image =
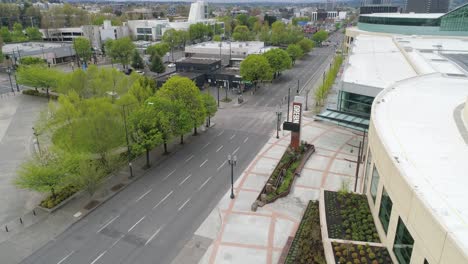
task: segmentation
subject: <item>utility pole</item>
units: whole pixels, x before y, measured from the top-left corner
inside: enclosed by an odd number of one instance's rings
[[[298,78],[297,83],[297,94],[299,94],[299,84],[300,82]]]
[[[218,109],[220,106],[220,87],[221,86],[217,85],[217,101]]]
[[[287,122],[289,122],[289,118],[290,102],[290,88],[288,88],[288,96],[287,111]]]
[[[133,176],[133,172],[131,160],[131,151],[129,142],[128,131],[126,116],[126,112],[125,108],[129,105],[124,105],[122,106],[123,110],[123,114],[125,131],[126,135],[127,151],[128,163],[130,175],[130,178],[134,177]]]

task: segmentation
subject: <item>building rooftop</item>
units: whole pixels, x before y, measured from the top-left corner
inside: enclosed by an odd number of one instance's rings
[[[185,63],[202,64],[212,64],[220,61],[219,59],[215,58],[198,58],[192,57],[194,58],[184,58],[180,60],[176,61],[176,63]]]
[[[466,189],[468,185],[468,120],[464,120],[462,116],[463,108],[468,96],[468,77],[452,77],[439,73],[432,73],[398,82],[390,88],[385,90],[375,98],[372,113],[372,118],[375,126],[375,130],[388,152],[394,157],[393,161],[407,182],[435,217],[446,229],[463,251],[468,252],[468,196]]]
[[[396,18],[407,18],[426,19],[435,19],[439,18],[445,14],[443,13],[374,13],[372,14],[362,14],[361,16],[377,17]]]
[[[351,83],[361,85],[383,89],[397,81],[416,76],[416,72],[400,51],[398,47],[390,36],[359,35],[355,40],[350,57],[349,58],[347,67],[343,75],[343,82]],[[367,94],[370,96],[374,96],[381,90],[377,90],[375,94]]]
[[[377,35],[367,35],[364,33],[357,36],[352,47],[347,66],[344,71],[342,80],[343,86],[352,92],[353,88],[361,94],[374,97],[383,89],[389,87],[398,81],[426,74],[439,73],[456,76],[468,76],[468,73],[464,65],[454,58],[462,57],[468,55],[468,38],[447,38],[429,37]]]

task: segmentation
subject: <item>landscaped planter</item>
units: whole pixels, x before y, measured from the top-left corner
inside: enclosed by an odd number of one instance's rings
[[[71,200],[77,197],[77,196],[82,192],[76,189],[75,191],[70,191],[70,192],[66,194],[62,194],[60,191],[56,194],[57,198],[55,199],[60,199],[61,201],[54,206],[49,208],[44,206],[43,207],[43,202],[46,201],[51,198],[50,196],[41,202],[38,207],[49,213],[51,213],[57,210],[66,204]],[[63,195],[63,198],[59,196]],[[74,187],[69,187],[72,188]]]
[[[335,258],[336,263],[345,264],[391,264],[393,263],[386,248],[384,247],[378,247],[366,245],[345,244],[341,243],[333,242],[332,245],[333,249],[333,253]]]
[[[290,247],[284,263],[289,264],[305,263],[310,264],[316,264],[326,263],[325,258],[321,234],[320,218],[319,211],[319,205],[318,201],[310,201],[304,213],[303,217]]]
[[[296,176],[299,176],[306,162],[315,150],[315,146],[305,143],[303,143],[297,152],[288,147],[289,148],[285,152],[266,183],[257,199],[252,206],[252,210],[255,211],[258,206],[263,206],[264,204],[271,203],[280,198],[287,196],[290,192],[293,183]]]
[[[330,238],[347,240],[371,242],[380,242],[379,238],[367,200],[365,195],[351,193],[324,191],[326,216],[327,222],[328,234]]]

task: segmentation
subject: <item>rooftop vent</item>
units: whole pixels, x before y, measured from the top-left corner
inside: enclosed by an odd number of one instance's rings
[[[460,74],[448,73],[445,75],[452,77],[466,77],[466,75],[464,74]]]

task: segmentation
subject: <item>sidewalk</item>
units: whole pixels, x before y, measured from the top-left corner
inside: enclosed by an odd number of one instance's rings
[[[34,208],[35,216],[32,210],[25,214],[19,216],[12,221],[7,223],[9,232],[6,232],[4,224],[0,228],[0,255],[2,264],[18,263],[56,237],[76,222],[81,219],[107,201],[112,197],[143,176],[148,172],[142,169],[146,162],[145,155],[142,155],[132,162],[134,178],[128,179],[129,171],[128,166],[124,166],[108,176],[92,199],[100,202],[97,206],[89,210],[84,209],[84,206],[88,204],[91,200],[90,196],[85,192],[80,193],[73,199],[58,210],[52,213],[48,213],[38,207]],[[150,153],[152,168],[163,162],[174,154],[184,146],[179,144],[179,139],[175,138],[173,142],[167,145],[171,152],[169,155],[163,155],[162,145],[154,149]],[[184,140],[188,144],[193,138],[187,134]],[[201,133],[207,130],[204,125],[197,130]],[[20,223],[19,217],[22,217],[23,223]]]
[[[348,130],[335,126],[313,121],[309,118],[303,118],[302,139],[315,145],[316,151],[306,164],[301,176],[295,180],[291,193],[287,197],[279,199],[274,203],[259,207],[256,212],[251,212],[251,206],[289,144],[290,138],[289,133],[284,133],[280,139],[272,137],[238,179],[235,184],[235,199],[231,200],[228,191],[215,208],[196,232],[194,236],[211,239],[211,244],[199,262],[201,264],[224,263],[277,263],[283,249],[289,236],[293,237],[309,200],[319,199],[321,187],[328,190],[338,190],[345,184],[351,191],[354,186],[356,164],[344,159],[356,160],[357,150],[348,144],[356,145],[360,137]]]

